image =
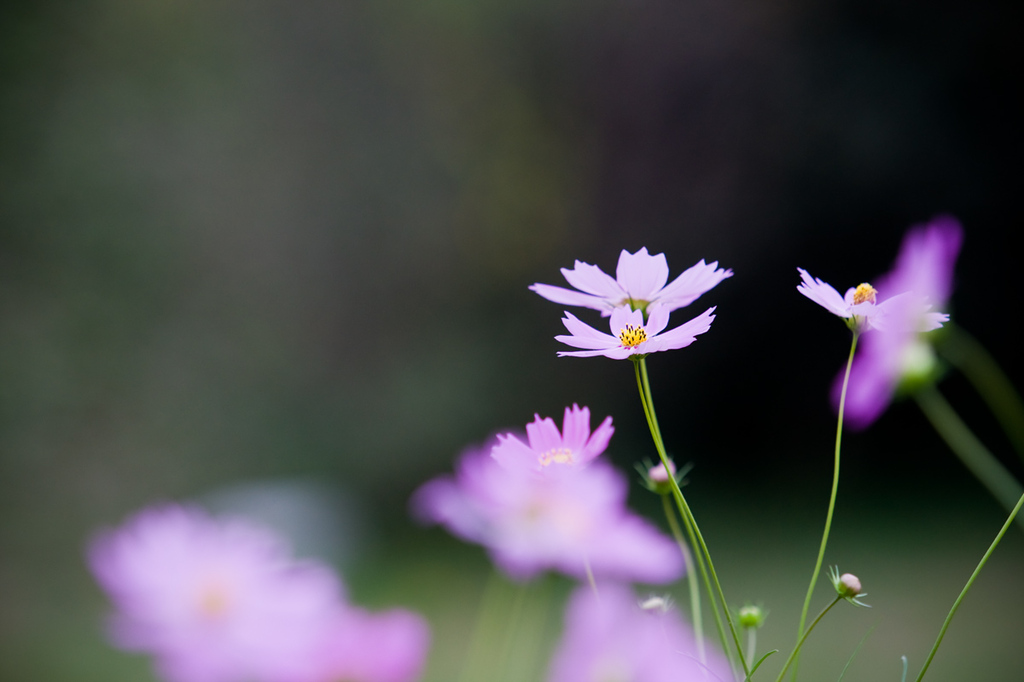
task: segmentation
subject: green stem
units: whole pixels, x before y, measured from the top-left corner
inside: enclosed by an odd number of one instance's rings
[[[747,667],[749,668],[753,665],[756,649],[756,639],[757,627],[749,627],[747,634]]]
[[[1024,401],[1013,385],[988,351],[975,339],[958,325],[946,324],[947,330],[937,345],[941,355],[959,369],[979,393],[1001,425],[1019,456],[1024,460]]]
[[[794,661],[798,654],[804,642],[810,633],[832,607],[840,601],[843,597],[837,596],[815,619],[799,639],[793,651],[790,655],[778,676],[775,682],[781,682],[785,674],[789,667]]]
[[[706,565],[705,580],[713,612],[720,624],[720,618],[716,596],[707,582],[709,576],[713,583],[726,618],[738,658],[744,669],[744,673],[749,676],[749,671],[742,646],[709,551],[690,508],[674,478],[670,475],[669,480],[676,505],[691,537],[695,550],[699,547],[698,556],[703,556],[703,561]],[[666,470],[670,472],[670,465],[655,414],[646,367],[645,357],[634,361],[644,412],[661,461]],[[724,641],[724,633],[720,633],[723,638],[723,647],[735,672],[735,664],[731,650]]]
[[[497,662],[496,670],[501,671],[507,670],[509,658],[518,629],[522,614],[523,606],[527,591],[528,583],[524,583],[517,587],[502,646]]]
[[[704,642],[700,596],[700,589],[692,555],[679,527],[674,511],[667,495],[661,495],[664,511],[672,533],[682,553],[686,568],[692,619],[700,663],[706,666],[706,656]]]
[[[933,427],[963,463],[1000,503],[1007,510],[1013,509],[1015,502],[1024,490],[1014,477],[974,435],[935,387],[927,387],[914,394],[915,399]],[[1020,526],[1024,530],[1024,516],[1017,521]]]
[[[1024,494],[1022,494],[998,533],[972,574],[952,606],[941,628],[937,638],[929,654],[921,671],[915,681],[921,682],[936,653],[953,618],[962,601],[992,554],[1000,542],[1024,503]]]
[[[481,650],[484,640],[494,635],[493,630],[492,614],[495,613],[499,596],[503,586],[502,581],[496,570],[492,570],[485,585],[476,624],[473,630],[466,652],[466,656],[458,680],[462,682],[469,682],[480,679],[479,675],[482,671],[477,669],[477,664],[482,655]]]
[[[840,455],[846,396],[852,364],[860,332],[854,330],[847,365],[845,370],[839,406],[834,453],[834,468],[831,492],[823,533],[816,561],[804,602],[799,623],[798,635],[799,642],[804,634],[804,628],[812,597],[821,569],[825,552],[827,545],[837,496],[840,471]],[[793,664],[794,669],[793,678],[795,682],[799,664],[799,657],[797,654]]]

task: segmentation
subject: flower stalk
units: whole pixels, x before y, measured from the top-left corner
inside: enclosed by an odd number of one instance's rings
[[[793,651],[790,655],[776,679],[776,682],[781,682],[791,664],[795,664],[796,659],[798,658],[800,649],[812,630],[822,619],[843,597],[838,594],[835,599],[827,606],[823,609],[810,625],[803,633],[797,643]]]
[[[691,617],[693,624],[699,660],[706,665],[706,656],[703,629],[700,594],[700,588],[692,554],[683,536],[671,504],[667,495],[661,495],[664,512],[674,538],[679,546],[685,562],[691,610]]]
[[[723,643],[723,648],[735,673],[735,657],[738,657],[747,678],[750,673],[741,642],[713,564],[709,551],[690,508],[678,484],[673,477],[669,477],[672,493],[694,548],[699,548],[697,555],[703,559],[700,563],[702,574]],[[632,356],[642,403],[655,446],[662,463],[668,471],[670,465],[661,434],[654,408],[648,375],[644,356]],[[736,656],[728,645],[722,628],[718,597],[733,640]],[[714,583],[714,592],[710,584]]]
[[[950,324],[937,346],[940,354],[962,372],[983,399],[1006,433],[1018,455],[1024,460],[1024,402],[1016,389],[988,351],[971,335],[958,325]]]
[[[999,502],[1007,510],[1013,510],[1016,499],[1024,494],[1024,490],[1014,477],[976,437],[935,387],[931,385],[915,393],[914,398],[933,427],[962,462]],[[1024,531],[1024,517],[1018,520],[1018,524]]]
[[[846,397],[851,369],[860,332],[854,327],[849,355],[844,377],[839,407],[834,453],[834,468],[832,486],[823,534],[815,564],[803,605],[798,630],[798,645],[794,653],[796,657],[793,662],[793,680],[796,680],[799,662],[798,650],[804,636],[804,628],[812,597],[821,568],[828,541],[837,496],[840,471],[840,460],[842,433]]]
[[[1013,521],[1024,504],[1024,494],[1022,494],[1008,516],[1002,527],[980,561],[952,606],[940,630],[936,640],[915,682],[921,682],[933,659],[956,612],[964,598]]]

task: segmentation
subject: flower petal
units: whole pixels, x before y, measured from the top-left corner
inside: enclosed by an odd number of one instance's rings
[[[654,337],[665,329],[669,320],[669,310],[663,305],[658,304],[651,306],[648,310],[648,322],[645,328],[648,338]]]
[[[583,449],[583,456],[581,459],[584,463],[595,458],[605,451],[614,432],[614,428],[612,425],[612,417],[608,416],[592,434]]]
[[[643,352],[652,352],[682,348],[691,344],[697,335],[707,332],[710,328],[712,322],[715,318],[714,312],[717,307],[711,307],[702,314],[667,332],[660,334],[647,342],[647,347]]]
[[[579,320],[570,313],[566,312],[562,321],[567,330],[572,334],[571,336],[559,335],[555,337],[556,340],[578,348],[596,349],[614,347],[620,345],[617,338],[599,331]]]
[[[614,309],[611,314],[609,323],[613,338],[618,342],[618,335],[627,325],[631,325],[636,328],[644,327],[643,311],[637,310],[633,310],[628,306],[621,306]]]
[[[616,278],[618,283],[627,294],[634,299],[649,301],[654,299],[667,281],[669,272],[666,258],[663,253],[652,256],[648,254],[645,246],[634,254],[630,254],[624,249],[620,254],[616,272]]]
[[[828,310],[838,316],[846,318],[850,317],[847,303],[835,288],[821,280],[813,277],[805,270],[797,268],[803,281],[797,288],[799,292]]]
[[[580,292],[542,283],[536,283],[527,288],[549,300],[564,305],[580,306],[603,311],[610,311],[612,307],[604,298]]]
[[[535,414],[535,421],[526,425],[526,429],[531,449],[538,455],[543,453],[563,447],[562,437],[557,428],[553,420],[549,417],[543,418]]]
[[[498,441],[493,447],[490,454],[491,458],[507,469],[511,469],[524,467],[535,468],[537,464],[537,453],[531,447],[524,443],[512,433],[497,436]]]
[[[590,410],[586,407],[581,408],[574,403],[571,408],[565,407],[562,432],[562,446],[572,451],[578,459],[590,435]]]
[[[562,267],[561,272],[569,284],[583,292],[606,298],[616,298],[625,296],[621,286],[610,276],[605,273],[597,266],[576,260],[573,271]]]
[[[664,287],[658,295],[656,300],[667,307],[670,311],[689,305],[701,295],[714,287],[723,280],[733,275],[732,270],[718,269],[718,261],[707,264],[702,258],[698,263],[686,270],[668,285]]]

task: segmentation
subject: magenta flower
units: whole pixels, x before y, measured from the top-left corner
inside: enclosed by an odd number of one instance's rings
[[[497,436],[499,443],[493,449],[492,456],[500,462],[519,461],[533,461],[538,470],[553,464],[574,465],[586,464],[605,450],[613,433],[612,419],[609,415],[591,435],[590,428],[590,413],[587,407],[580,408],[574,403],[571,408],[566,407],[563,422],[563,433],[559,432],[553,420],[549,417],[543,419],[536,415],[534,422],[526,425],[529,446],[512,433]]]
[[[632,682],[721,682],[732,678],[727,662],[718,652],[708,651],[706,665],[700,662],[694,635],[675,610],[641,610],[632,592],[624,586],[612,584],[599,584],[597,597],[589,588],[579,587],[568,604],[564,634],[557,648],[548,673],[548,682],[604,682],[610,680],[628,680]]]
[[[670,284],[666,285],[669,271],[665,254],[649,255],[645,246],[633,255],[624,250],[620,253],[615,280],[598,267],[577,260],[572,271],[562,267],[561,271],[568,283],[579,291],[538,283],[528,287],[548,300],[561,304],[587,307],[601,311],[603,316],[609,316],[616,308],[627,306],[631,309],[645,311],[649,305],[660,304],[669,312],[688,305],[722,281],[733,274],[731,270],[717,269],[717,261],[707,265],[703,259],[680,275]]]
[[[160,677],[171,682],[269,682],[304,678],[312,649],[338,605],[341,586],[333,574],[323,566],[293,561],[284,542],[268,531],[239,520],[216,521],[196,508],[169,505],[141,511],[118,529],[103,533],[90,544],[88,555],[91,570],[116,607],[109,633],[119,648],[153,654]]]
[[[560,335],[555,337],[558,341],[577,348],[586,349],[579,351],[560,351],[557,355],[584,357],[602,355],[615,359],[624,359],[634,356],[643,356],[653,352],[682,348],[691,344],[698,335],[708,331],[713,320],[715,307],[710,308],[700,315],[673,329],[664,333],[669,317],[669,310],[659,304],[648,308],[649,316],[645,325],[643,311],[622,307],[613,310],[610,317],[611,334],[605,334],[582,322],[567,311],[562,321],[570,335]]]
[[[595,575],[630,581],[661,583],[677,579],[683,572],[682,556],[672,540],[626,508],[627,482],[619,472],[598,459],[585,466],[548,466],[538,470],[534,450],[496,460],[489,448],[468,450],[457,463],[455,475],[433,479],[418,490],[411,501],[414,514],[422,521],[441,524],[459,538],[485,546],[495,564],[514,579],[525,580],[544,570],[554,570],[584,580],[588,565]]]
[[[878,279],[880,289],[909,292],[889,307],[884,319],[885,323],[879,331],[864,337],[851,369],[844,419],[854,428],[865,428],[875,421],[888,406],[900,385],[911,379],[924,379],[930,375],[935,365],[934,353],[924,333],[940,327],[949,315],[933,311],[932,306],[944,307],[951,292],[953,269],[962,241],[962,229],[954,218],[945,216],[934,219],[931,223],[914,227],[905,236],[893,270]],[[833,384],[832,395],[834,405],[838,406],[842,385],[842,372]]]
[[[419,679],[425,662],[430,639],[429,627],[419,615],[399,609],[373,614],[354,608],[340,609],[314,657],[318,672],[300,682],[413,682]]]

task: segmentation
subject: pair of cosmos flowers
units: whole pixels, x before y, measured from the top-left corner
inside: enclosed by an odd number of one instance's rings
[[[941,327],[950,318],[943,311],[951,293],[954,267],[964,237],[959,222],[951,216],[940,216],[925,224],[914,226],[906,233],[893,268],[875,280],[874,286],[865,282],[841,295],[835,288],[798,267],[802,282],[797,291],[843,319],[855,333],[874,332],[865,335],[851,371],[846,419],[855,428],[866,427],[879,417],[904,381],[928,378],[936,364],[926,333]],[[562,274],[573,289],[538,283],[529,288],[552,302],[594,309],[609,318],[610,333],[601,332],[566,311],[562,321],[569,334],[556,336],[556,340],[580,350],[560,351],[559,356],[604,356],[619,360],[689,346],[697,335],[707,332],[714,318],[714,306],[679,326],[666,331],[670,312],[689,304],[734,273],[702,260],[667,284],[669,271],[664,254],[649,255],[645,247],[633,254],[621,251],[614,279],[594,265],[576,261],[573,269],[562,268]],[[832,399],[838,405],[842,376],[833,384]]]

